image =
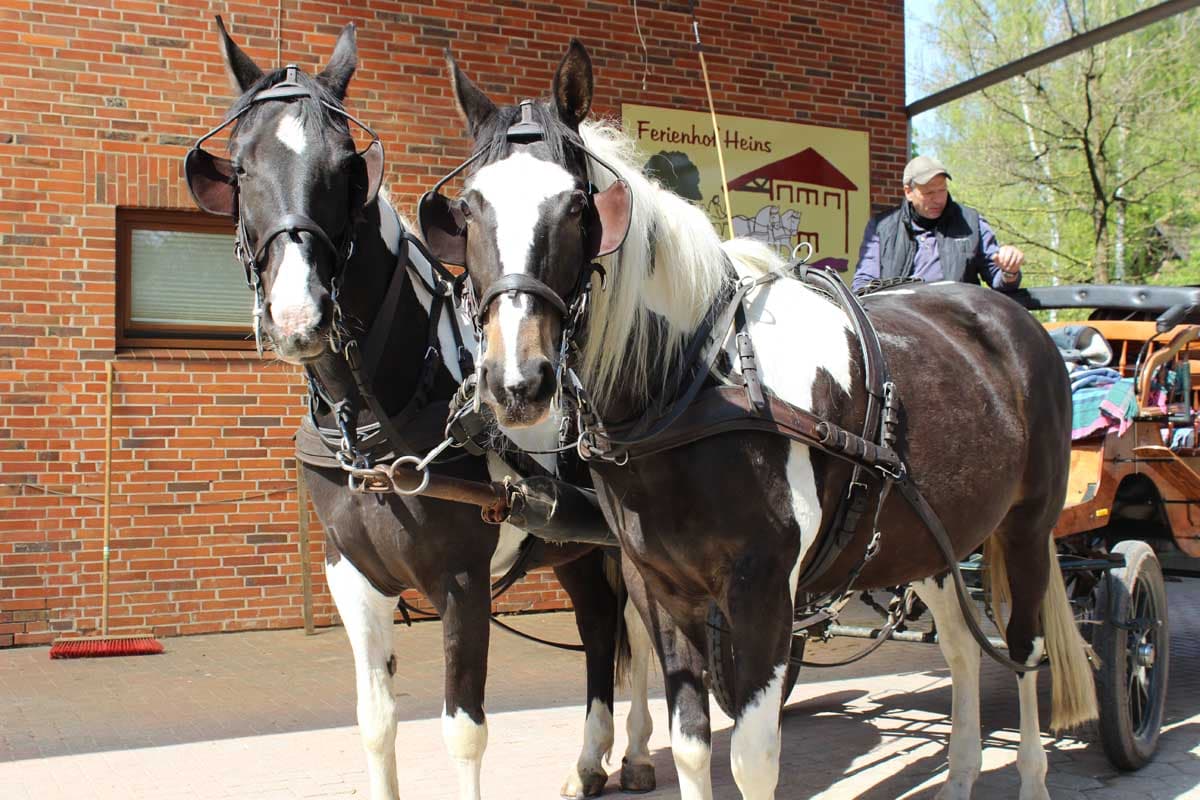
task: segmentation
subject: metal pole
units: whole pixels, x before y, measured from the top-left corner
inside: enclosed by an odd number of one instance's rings
[[[909,118],[917,115],[1074,53],[1199,6],[1200,0],[1167,0],[1161,3],[1073,37],[1069,39],[918,100],[906,107],[906,113]]]
[[[304,627],[306,635],[313,635],[315,631],[313,616],[313,605],[309,524],[308,495],[303,469],[303,463],[297,458],[296,463],[296,473],[298,508],[300,561]]]

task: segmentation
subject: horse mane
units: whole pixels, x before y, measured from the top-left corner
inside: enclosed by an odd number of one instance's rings
[[[345,119],[331,110],[325,103],[339,109],[343,107],[343,101],[320,80],[297,69],[295,81],[312,93],[307,97],[300,97],[290,102],[300,105],[302,120],[318,119],[322,124],[316,126],[318,132],[323,136],[330,125],[349,134],[349,126]],[[260,106],[253,104],[253,98],[260,92],[284,81],[287,76],[287,68],[280,68],[267,73],[261,78],[233,104],[226,115],[227,120],[240,114],[234,125],[230,139],[231,143],[242,126],[250,124],[260,113]]]
[[[633,140],[611,121],[587,121],[579,130],[586,147],[610,164],[630,186],[633,198],[632,221],[623,247],[600,261],[607,271],[607,287],[593,286],[586,339],[583,346],[581,377],[598,405],[605,408],[619,394],[643,407],[656,397],[672,396],[680,359],[689,337],[736,275],[729,269],[730,258],[742,272],[761,273],[781,267],[783,261],[768,248],[745,240],[723,243],[704,211],[645,176],[638,165],[646,161]],[[616,180],[608,170],[594,162],[589,165],[592,182],[602,191]]]

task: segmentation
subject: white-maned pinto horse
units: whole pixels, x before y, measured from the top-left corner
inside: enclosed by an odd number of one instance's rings
[[[592,282],[587,318],[573,327],[578,354],[571,364],[604,422],[636,419],[652,404],[677,394],[683,348],[718,298],[742,275],[761,275],[784,265],[761,245],[720,241],[703,212],[641,176],[631,139],[613,127],[587,122],[593,87],[590,58],[574,41],[555,74],[549,101],[499,108],[450,61],[454,91],[480,157],[460,199],[432,196],[421,212],[428,239],[450,255],[461,254],[475,286],[487,349],[480,371],[481,395],[504,427],[534,425],[555,414],[560,352],[564,318],[586,275]],[[736,722],[731,745],[732,774],[745,798],[772,798],[779,778],[780,722],[796,593],[835,590],[866,551],[871,525],[860,525],[856,538],[819,583],[797,586],[846,489],[851,466],[814,448],[763,432],[726,433],[621,464],[598,461],[592,465],[606,515],[642,584],[636,601],[659,646],[669,704],[672,748],[684,799],[711,798],[709,699],[702,678],[708,644],[708,610],[715,603],[728,623],[735,670],[728,694]],[[1005,633],[1012,658],[1027,665],[1049,656],[1054,688],[1052,726],[1069,727],[1096,715],[1093,682],[1084,643],[1076,628],[1056,560],[1051,528],[1063,504],[1068,469],[1070,406],[1063,364],[1047,335],[1029,314],[999,293],[968,285],[934,285],[875,295],[866,301],[902,404],[899,449],[914,482],[944,523],[959,558],[990,540],[994,566],[1008,565],[1009,617]],[[860,346],[842,309],[796,280],[778,280],[755,289],[745,304],[762,383],[779,398],[852,431],[861,430],[866,407]],[[856,581],[859,588],[911,583],[933,612],[954,683],[949,776],[940,797],[966,798],[980,770],[979,651],[946,579],[947,564],[926,527],[894,491],[883,508],[881,548]],[[1033,674],[1018,678],[1021,713],[1019,764],[1022,800],[1048,797]],[[631,216],[610,193],[618,183],[611,167],[633,194]],[[600,261],[607,279],[588,271],[593,258],[619,246],[629,218],[624,244]]]
[[[228,160],[194,147],[187,160],[189,185],[202,208],[236,217],[248,278],[255,283],[261,330],[281,360],[302,366],[322,399],[314,413],[319,427],[337,432],[333,408],[348,402],[357,409],[349,422],[365,440],[375,419],[348,365],[346,342],[358,342],[366,364],[374,331],[383,330],[379,369],[367,378],[383,415],[396,416],[422,390],[435,413],[432,423],[436,442],[445,422],[445,404],[462,378],[449,310],[434,318],[430,288],[438,283],[430,263],[404,237],[408,227],[379,190],[383,164],[378,142],[357,154],[342,102],[358,61],[354,26],[344,28],[327,69],[315,77],[293,68],[263,72],[229,37],[218,17],[221,50],[238,97],[225,121],[233,125]],[[488,737],[484,703],[492,575],[504,574],[525,549],[526,532],[483,523],[478,508],[439,500],[351,491],[335,458],[331,467],[306,463],[305,478],[327,535],[326,578],[354,652],[358,719],[373,800],[399,798],[396,749],[397,703],[393,683],[403,679],[407,655],[393,646],[393,622],[398,596],[405,588],[419,588],[443,618],[445,670],[444,739],[457,771],[460,798],[479,799],[480,765]],[[560,790],[567,797],[594,796],[606,786],[605,760],[613,745],[613,682],[621,608],[604,572],[605,554],[591,545],[558,546],[530,539],[526,567],[551,566],[572,600],[587,659],[587,708],[583,748]],[[649,639],[635,612],[628,615],[634,700],[621,784],[631,790],[653,789],[654,778],[647,745],[651,727],[645,697]],[[471,456],[435,468],[438,473],[477,481],[490,479],[484,458]],[[390,313],[383,310],[392,288],[398,289]],[[429,353],[444,354],[431,367]]]

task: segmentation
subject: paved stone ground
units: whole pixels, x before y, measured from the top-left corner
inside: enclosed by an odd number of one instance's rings
[[[111,798],[282,800],[293,798],[367,796],[363,759],[355,729],[352,665],[344,634],[337,628],[307,638],[299,630],[168,639],[165,656],[49,661],[46,648],[0,651],[0,800]],[[944,776],[950,690],[941,656],[935,647],[889,644],[855,667],[805,671],[785,710],[780,798],[932,798]],[[581,740],[582,657],[531,645],[498,632],[493,638],[488,697],[490,744],[484,763],[484,794],[489,798],[553,798]],[[1168,717],[1156,761],[1137,774],[1117,774],[1088,736],[1045,740],[1050,752],[1050,790],[1055,800],[1200,797],[1200,580],[1170,585],[1173,636]],[[441,743],[441,629],[435,622],[395,630],[401,668],[397,685],[401,703],[398,756],[405,798],[457,798],[452,769]],[[1000,668],[985,662],[982,681],[985,771],[974,794],[978,800],[1016,797],[1016,681]],[[678,796],[667,736],[665,703],[656,685],[651,706],[657,728],[651,742],[660,786],[647,799]],[[713,766],[716,798],[737,798],[728,763],[730,721],[716,713]],[[574,633],[569,615],[549,614],[515,620],[524,629],[566,640]],[[845,641],[809,653],[816,659],[851,651],[862,643]],[[622,727],[629,704],[618,702],[617,722]],[[625,742],[622,730],[617,737],[617,763]],[[606,794],[619,794],[613,778]]]

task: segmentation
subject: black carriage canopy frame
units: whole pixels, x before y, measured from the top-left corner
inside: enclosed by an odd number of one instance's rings
[[[276,101],[291,102],[304,97],[317,99],[325,108],[361,129],[371,137],[371,141],[358,155],[363,159],[367,176],[366,192],[362,205],[366,206],[375,200],[381,184],[384,167],[384,150],[380,138],[370,127],[338,105],[314,96],[312,91],[297,81],[298,66],[287,65],[284,80],[258,92],[243,107],[199,138],[185,157],[185,173],[189,189],[198,206],[208,213],[237,217],[237,240],[235,254],[245,269],[247,284],[259,295],[261,291],[258,272],[267,249],[279,234],[307,232],[323,243],[337,258],[335,272],[339,273],[353,251],[352,225],[347,230],[339,247],[320,225],[305,215],[294,213],[284,215],[261,235],[257,247],[250,243],[238,207],[237,199],[238,191],[235,170],[231,161],[214,155],[201,147],[206,141],[232,124],[259,104]]]
[[[572,307],[584,296],[591,274],[596,271],[604,279],[604,270],[591,260],[616,252],[624,244],[632,217],[632,196],[630,186],[611,165],[580,142],[577,146],[590,158],[614,176],[615,182],[600,192],[594,184],[589,183],[587,209],[584,217],[589,266],[582,270],[568,298],[564,298],[543,282],[522,273],[506,274],[492,284],[480,299],[474,315],[476,326],[492,301],[504,293],[528,293],[543,299],[564,318],[572,316]],[[490,148],[485,145],[440,179],[433,188],[422,195],[418,205],[418,218],[424,240],[432,253],[443,263],[466,267],[466,228],[455,212],[454,202],[440,191],[444,185],[486,154]],[[546,134],[541,125],[533,119],[531,99],[520,102],[521,119],[507,129],[506,141],[516,144],[531,144],[545,140]]]

